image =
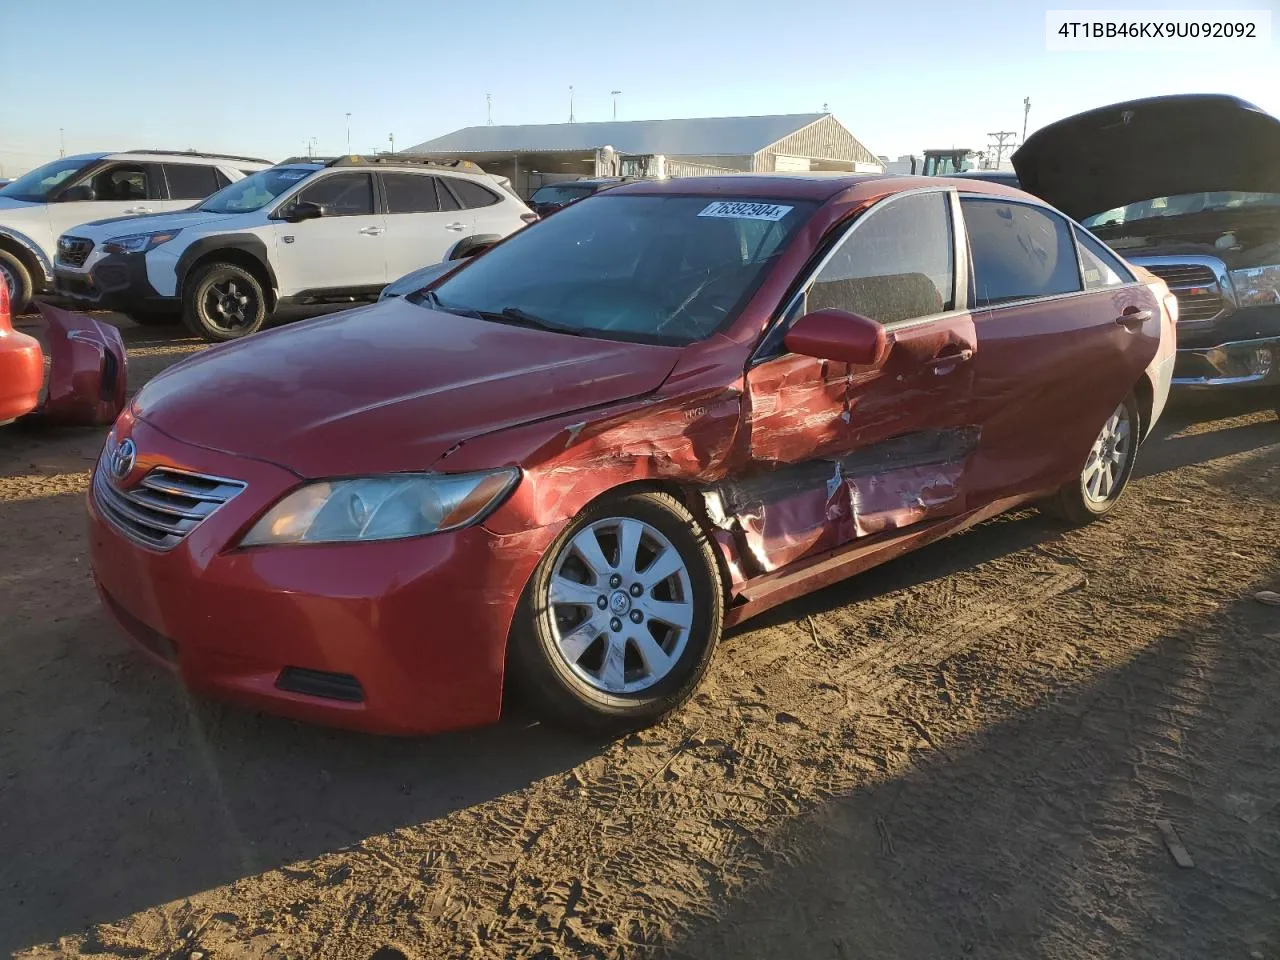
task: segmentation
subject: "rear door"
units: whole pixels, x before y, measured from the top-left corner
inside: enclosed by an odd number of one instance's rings
[[[324,174],[306,185],[281,208],[281,213],[296,202],[312,202],[323,205],[327,211],[325,217],[294,223],[275,221],[277,273],[282,295],[339,296],[363,297],[377,294],[386,283],[387,273],[385,238],[386,224],[375,198],[373,174],[368,171],[343,171]]]
[[[449,248],[458,240],[470,233],[469,220],[463,219],[457,200],[445,190],[438,178],[429,174],[414,172],[386,171],[380,173],[385,198],[387,233],[386,239],[387,277],[390,282],[421,268],[441,261]]]
[[[1159,306],[1151,293],[1116,257],[1053,210],[1038,204],[976,195],[961,200],[971,253],[975,312],[982,349],[976,359],[972,416],[983,428],[972,476],[973,495],[983,501],[1059,486],[1077,472],[1104,422],[1139,378],[1159,343]],[[1078,248],[1076,235],[1088,242]]]
[[[216,166],[211,164],[189,163],[163,163],[162,166],[168,189],[168,199],[161,204],[164,210],[183,210],[196,205],[222,187],[226,178],[221,176]]]
[[[486,234],[504,237],[523,226],[514,203],[505,203],[496,184],[493,188],[473,178],[449,177],[446,182],[463,207],[472,218],[472,232],[477,235]]]
[[[879,203],[856,220],[765,340],[746,378],[751,461],[747,470],[726,485],[726,508],[740,520],[748,551],[763,571],[864,537],[963,511],[966,505],[965,469],[976,437],[968,409],[977,345],[973,320],[968,311],[964,253],[953,225],[958,210],[950,191],[934,190],[899,194]],[[790,354],[782,343],[787,325],[803,313],[830,307],[863,315],[884,323],[892,345],[884,365],[877,370]]]

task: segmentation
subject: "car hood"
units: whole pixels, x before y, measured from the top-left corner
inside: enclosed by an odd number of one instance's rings
[[[74,235],[94,239],[114,237],[130,233],[143,233],[188,228],[214,222],[222,222],[235,215],[192,210],[149,215],[112,217],[88,222],[73,229]],[[121,224],[127,224],[127,230],[121,230]]]
[[[674,366],[681,349],[578,337],[446,314],[397,298],[375,305],[284,327],[203,352],[151,380],[135,399],[135,415],[178,440],[233,454],[273,462],[307,478],[427,469],[458,442],[504,428],[639,396],[658,388]]]
[[[1078,114],[1038,130],[1011,158],[1023,188],[1077,219],[1155,197],[1218,191],[1280,192],[1280,120],[1235,97],[1220,95],[1181,95],[1130,101]]]

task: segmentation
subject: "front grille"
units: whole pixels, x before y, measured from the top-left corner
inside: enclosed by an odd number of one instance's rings
[[[223,504],[241,492],[246,486],[243,482],[181,471],[164,467],[154,468],[136,485],[126,490],[115,488],[101,464],[92,482],[95,500],[105,518],[122,533],[136,542],[160,551],[172,549]]]
[[[58,262],[77,267],[83,266],[94,247],[94,241],[85,238],[71,237],[61,237],[57,245],[57,258]]]
[[[280,674],[276,683],[277,689],[322,698],[350,702],[364,702],[363,688],[357,678],[351,675],[327,672],[295,667],[286,667]]]
[[[1149,265],[1145,267],[1152,273],[1164,280],[1178,301],[1179,322],[1206,322],[1215,319],[1223,313],[1226,306],[1216,274],[1210,267],[1197,264],[1169,264]]]

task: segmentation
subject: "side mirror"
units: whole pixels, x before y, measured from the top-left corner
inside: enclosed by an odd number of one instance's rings
[[[96,199],[92,185],[88,184],[78,184],[64,189],[57,198],[57,202],[75,202],[92,201]]]
[[[299,201],[290,206],[283,217],[287,222],[297,223],[312,219],[321,218],[328,214],[327,208],[323,205],[309,201]]]
[[[823,309],[803,315],[794,322],[784,337],[784,346],[792,353],[813,358],[865,366],[880,366],[886,358],[889,348],[887,333],[881,324],[864,316],[835,309]]]

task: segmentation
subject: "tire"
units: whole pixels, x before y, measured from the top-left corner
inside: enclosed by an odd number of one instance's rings
[[[191,332],[210,342],[225,342],[247,336],[261,329],[267,318],[266,298],[262,285],[252,273],[240,266],[225,262],[215,262],[197,268],[184,284],[182,321]],[[219,310],[219,304],[228,311],[236,311],[241,317]]]
[[[32,278],[29,271],[21,259],[8,250],[0,249],[0,281],[8,284],[11,313],[16,316],[26,311],[35,292]]]
[[[724,602],[723,585],[712,545],[688,510],[675,498],[659,492],[639,492],[603,499],[588,507],[556,538],[536,568],[518,606],[511,637],[510,675],[533,709],[548,720],[581,731],[614,734],[649,726],[684,703],[696,690],[710,662],[722,631]],[[596,545],[594,566],[583,560]],[[672,570],[656,584],[651,578]],[[624,543],[643,545],[623,550]],[[634,572],[642,557],[644,570]],[[560,600],[552,600],[553,584]]]
[[[1082,525],[1099,519],[1110,513],[1122,495],[1134,468],[1141,435],[1140,407],[1131,391],[1107,419],[1077,478],[1065,485],[1041,506],[1046,512],[1075,525]]]

